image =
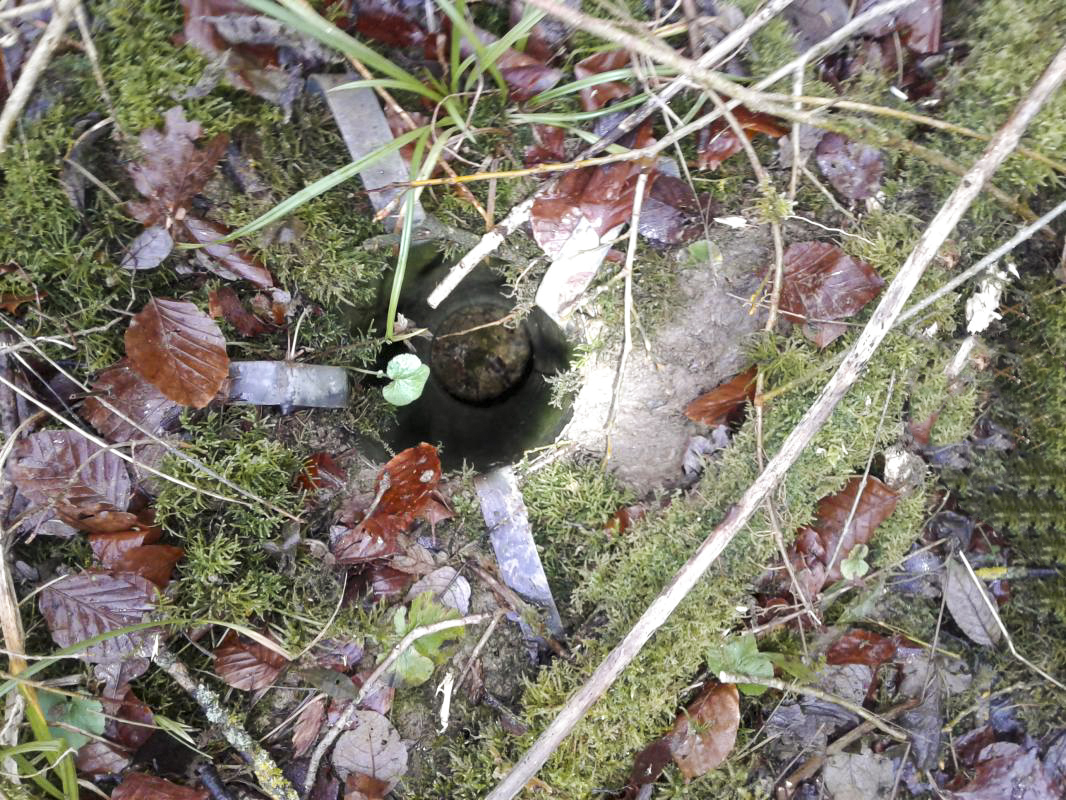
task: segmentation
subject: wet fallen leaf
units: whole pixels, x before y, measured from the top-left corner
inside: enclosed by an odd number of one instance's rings
[[[427,45],[428,34],[409,13],[410,7],[394,0],[364,0],[356,7],[355,30],[361,34],[395,48],[422,48]]]
[[[978,764],[973,779],[962,789],[949,795],[954,800],[1058,800],[1061,795],[1046,774],[1035,747],[1026,748],[1020,745],[1008,742],[999,742],[988,746],[982,754],[985,758]]]
[[[110,567],[128,550],[158,541],[162,534],[161,528],[154,526],[146,526],[140,530],[115,533],[97,534],[90,534],[88,538],[91,549],[96,560],[104,567]]]
[[[129,773],[111,794],[111,800],[209,800],[209,793],[205,790],[194,790],[183,787],[161,778],[142,773]]]
[[[248,691],[255,691],[271,685],[289,662],[278,653],[264,645],[229,631],[214,653],[214,663],[215,671],[224,682],[235,688]]]
[[[124,269],[137,270],[151,269],[160,265],[173,250],[174,242],[170,233],[160,225],[153,225],[148,227],[131,242],[127,247],[120,264]]]
[[[128,686],[122,699],[102,698],[103,710],[108,716],[105,732],[108,739],[125,748],[134,751],[146,742],[156,731],[153,714],[149,707],[135,695]]]
[[[623,68],[630,66],[632,57],[627,50],[608,50],[585,58],[574,66],[575,79],[584,79],[598,74]],[[579,94],[583,111],[593,111],[605,107],[614,101],[630,96],[633,92],[632,86],[622,81],[611,81],[597,84],[581,90]]]
[[[253,337],[273,330],[272,326],[266,324],[256,316],[245,309],[235,292],[230,287],[222,287],[209,293],[209,314],[216,319],[221,317],[231,324],[237,332],[246,337]]]
[[[426,442],[401,452],[385,464],[378,479],[376,490],[382,493],[376,514],[413,517],[422,511],[432,498],[441,478],[441,467],[436,448]]]
[[[42,590],[39,601],[40,610],[47,623],[53,639],[62,648],[70,647],[94,636],[145,621],[156,608],[158,591],[152,583],[138,575],[118,574],[93,570],[62,577]],[[119,634],[91,646],[77,657],[93,663],[119,661],[129,658],[141,647],[146,646],[154,636],[150,629]]]
[[[338,774],[345,778],[352,772],[372,777],[393,787],[407,771],[408,754],[407,749],[396,730],[385,716],[372,711],[361,710],[356,712],[353,721],[353,729],[344,733],[338,738],[332,754],[333,764]]]
[[[822,349],[846,331],[846,327],[833,321],[848,318],[855,315],[881,291],[884,281],[869,264],[849,256],[835,244],[814,241],[791,244],[785,251],[780,303],[780,309],[792,319],[803,324],[803,332]]]
[[[998,643],[1002,634],[992,610],[995,604],[985,587],[971,577],[964,564],[955,556],[946,561],[946,572],[944,580],[944,592],[945,602],[952,617],[961,630],[972,640],[978,644],[986,646],[992,646]]]
[[[19,315],[21,306],[27,303],[38,301],[39,296],[35,294],[20,295],[9,293],[3,293],[0,297],[0,309],[14,315]],[[45,296],[42,293],[41,297]]]
[[[897,33],[901,34],[901,42],[907,49],[919,54],[931,54],[939,51],[942,19],[942,0],[920,0],[890,15],[885,15],[865,28],[863,32],[870,36],[887,37]],[[860,14],[877,4],[877,0],[860,0],[855,13]]]
[[[563,71],[551,67],[531,55],[509,48],[500,55],[495,62],[504,81],[508,86],[510,98],[518,102],[523,102],[555,86],[563,76]],[[487,32],[475,27],[475,32],[482,45],[487,46],[495,42],[498,38]],[[460,47],[464,57],[475,53],[465,38]]]
[[[176,236],[183,242],[203,245],[202,248],[193,251],[198,263],[209,271],[229,280],[243,279],[260,288],[270,288],[273,284],[273,277],[259,259],[231,242],[215,241],[231,232],[229,227],[201,217],[188,215],[175,225]]]
[[[848,22],[851,17],[849,4],[843,0],[795,0],[783,13],[784,18],[792,25],[796,38],[796,46],[801,52],[821,41]]]
[[[700,131],[697,148],[698,156],[697,164],[700,169],[714,170],[724,161],[742,149],[742,143],[726,120],[720,119]],[[759,112],[753,112],[741,106],[732,110],[735,119],[750,140],[756,132],[776,138],[788,133],[788,129],[778,118]]]
[[[823,174],[840,194],[849,199],[856,200],[872,197],[880,190],[881,182],[885,167],[881,151],[863,144],[855,142],[840,134],[828,132],[820,141],[815,151],[815,160]]]
[[[344,800],[383,800],[389,787],[387,782],[361,773],[352,773],[346,778],[344,790]]]
[[[132,573],[146,578],[162,590],[169,582],[174,568],[185,552],[181,547],[152,544],[129,548],[113,558],[108,566],[116,573]]]
[[[317,739],[320,728],[325,718],[327,697],[318,697],[309,702],[300,712],[295,721],[292,734],[292,758],[298,758],[307,752]]]
[[[139,425],[154,435],[174,427],[180,415],[181,407],[164,395],[130,366],[128,361],[124,359],[115,365],[103,371],[92,385],[93,394],[86,399],[78,413],[111,442],[123,442],[145,438],[145,434],[132,423]],[[100,400],[105,400],[131,421],[124,420],[116,413],[106,408]]]
[[[648,241],[659,246],[671,246],[687,242],[697,238],[705,231],[705,225],[715,206],[709,196],[698,197],[687,181],[670,175],[660,174],[654,180],[642,207],[639,223],[639,233]]]
[[[757,369],[752,367],[692,401],[685,407],[684,414],[694,421],[712,427],[723,424],[748,402],[753,401],[755,390],[755,380],[757,376]]]
[[[672,757],[687,780],[699,777],[714,769],[724,762],[734,747],[740,720],[739,695],[736,685],[712,683],[678,717],[670,738],[670,748]]]
[[[537,124],[532,126],[532,131],[534,144],[526,149],[524,155],[525,166],[531,166],[542,163],[557,163],[566,160],[565,140],[566,132],[564,128],[555,126]]]
[[[229,364],[224,337],[215,322],[191,303],[153,297],[133,319],[125,335],[126,351],[131,367],[167,397],[177,403],[202,409],[217,395],[229,373]]]
[[[377,562],[368,566],[367,577],[369,578],[370,590],[376,600],[388,599],[393,600],[405,595],[415,578],[410,574],[383,563]]]
[[[131,761],[131,754],[119,746],[107,741],[92,741],[79,748],[75,764],[79,774],[95,776],[118,774],[128,767]]]
[[[655,740],[636,755],[626,785],[623,800],[631,800],[637,797],[643,786],[655,783],[672,759],[671,752],[671,736],[667,735]]]
[[[365,521],[356,528],[345,532],[331,544],[331,551],[340,565],[356,565],[389,557],[401,552],[396,538],[406,527],[400,518],[390,515],[386,515]]]
[[[131,484],[125,463],[113,453],[98,446],[75,431],[63,429],[36,433],[21,439],[15,447],[14,460],[10,467],[10,479],[32,505],[47,511],[45,518],[52,516],[51,509],[70,525],[93,532],[119,531],[131,529],[137,522],[136,516],[126,511],[130,500]]]
[[[826,653],[826,662],[832,665],[855,664],[864,664],[876,670],[881,664],[888,663],[894,659],[903,639],[898,635],[884,636],[862,629],[855,629],[847,632],[831,644]]]
[[[192,198],[201,191],[212,175],[227,146],[228,137],[222,133],[210,140],[203,149],[198,149],[195,144],[203,132],[198,122],[186,120],[181,106],[168,110],[164,116],[164,131],[150,129],[140,133],[141,158],[128,162],[127,169],[137,190],[146,199],[129,203],[128,208],[135,218],[148,228],[162,224],[167,228],[175,220],[184,217]]]
[[[868,477],[858,503],[855,502],[863,479],[855,476],[839,493],[824,498],[819,502],[816,521],[813,525],[801,529],[789,551],[794,570],[808,597],[813,597],[823,586],[841,579],[840,563],[856,545],[869,543],[880,524],[892,514],[898,500],[898,494],[876,478]],[[851,518],[851,522],[845,531],[845,523]]]
[[[299,486],[307,491],[318,491],[323,490],[336,491],[344,488],[347,482],[347,475],[345,471],[328,452],[317,452],[312,454],[305,460],[303,469],[297,479]]]

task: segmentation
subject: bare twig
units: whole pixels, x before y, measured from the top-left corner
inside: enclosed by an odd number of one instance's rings
[[[46,68],[53,53],[59,44],[73,16],[79,0],[57,0],[52,17],[23,67],[22,71],[0,113],[0,154],[5,151],[9,134],[28,101],[34,87]]]
[[[944,242],[1000,164],[1017,145],[1028,124],[1066,77],[1066,46],[1056,56],[946,201],[929,225],[891,283],[863,331],[831,379],[763,471],[648,608],[624,639],[615,647],[520,760],[485,800],[510,800],[522,789],[593,705],[602,696],[705,573],[800,456],[863,371],[900,314],[908,297]],[[540,5],[545,0],[530,0]]]
[[[226,740],[249,764],[261,788],[272,800],[299,800],[299,796],[289,781],[282,773],[268,752],[237,723],[237,717],[224,706],[217,692],[205,683],[195,680],[184,665],[173,652],[161,646],[152,656],[152,661],[163,670],[185,691],[193,698],[203,711],[207,720],[218,729]]]
[[[447,620],[416,628],[405,635],[384,660],[379,664],[362,685],[356,698],[352,700],[336,721],[319,742],[310,758],[304,790],[304,795],[309,794],[314,784],[319,764],[328,749],[351,722],[361,702],[376,689],[376,685],[400,656],[420,638],[453,628],[476,624],[495,617],[489,613],[469,615],[458,619]]]

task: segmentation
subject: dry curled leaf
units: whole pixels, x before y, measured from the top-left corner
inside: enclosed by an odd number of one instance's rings
[[[209,793],[204,790],[195,790],[183,787],[161,778],[142,773],[129,773],[111,794],[111,800],[209,800]]]
[[[700,131],[697,148],[699,168],[714,170],[724,161],[742,149],[742,143],[726,120],[719,119]],[[775,117],[759,112],[752,112],[740,105],[731,112],[749,140],[757,132],[776,138],[786,134],[789,130]]]
[[[215,318],[223,318],[232,325],[237,332],[246,337],[252,337],[265,333],[270,332],[273,328],[245,309],[235,292],[230,287],[222,287],[217,290],[211,291],[209,295],[209,314]]]
[[[575,78],[580,80],[594,75],[627,67],[630,65],[632,56],[628,51],[619,49],[597,53],[582,60],[575,65],[574,70]],[[622,81],[611,81],[597,84],[581,90],[579,94],[583,110],[592,111],[600,109],[614,101],[630,96],[633,92],[632,87]]]
[[[216,241],[231,232],[230,228],[219,223],[197,216],[187,216],[175,225],[176,234],[183,242],[199,244],[204,246],[194,251],[198,263],[209,271],[229,280],[243,279],[260,288],[269,288],[273,286],[273,277],[259,259],[230,242],[222,242]]]
[[[332,754],[333,763],[337,773],[346,778],[351,772],[367,775],[386,783],[391,787],[407,772],[408,751],[396,730],[386,717],[374,711],[360,710],[354,714],[352,728],[338,738]]]
[[[959,628],[972,640],[978,644],[986,646],[994,646],[1000,640],[1002,633],[996,621],[994,609],[995,603],[984,586],[972,578],[965,566],[957,557],[953,557],[946,562],[946,574],[944,582],[944,598],[948,609]]]
[[[203,408],[216,396],[228,375],[229,365],[224,338],[216,323],[191,303],[153,297],[133,319],[125,335],[126,352],[132,368],[157,388],[164,395],[175,402],[196,408]]]
[[[40,610],[47,623],[53,639],[63,649],[98,635],[143,622],[156,609],[158,590],[151,582],[135,574],[116,574],[93,570],[60,578],[42,590],[39,601]],[[153,638],[150,629],[119,634],[91,646],[77,657],[95,663],[122,661],[130,657]]]
[[[255,691],[271,685],[280,673],[287,666],[288,661],[278,653],[264,645],[229,631],[215,651],[215,671],[224,682],[235,688],[248,691]]]
[[[670,749],[672,757],[687,780],[703,775],[719,766],[727,757],[734,747],[740,720],[739,703],[739,694],[735,684],[714,684],[707,687],[678,717],[670,737]]]
[[[307,752],[317,739],[320,728],[325,718],[327,697],[317,697],[310,702],[301,710],[294,723],[292,737],[292,758],[298,758]]]
[[[346,778],[344,789],[344,800],[383,800],[388,790],[388,783],[368,775],[357,773],[352,773]]]
[[[173,427],[177,423],[181,409],[180,405],[169,399],[131,367],[128,360],[124,359],[115,365],[103,371],[92,385],[93,394],[86,399],[79,414],[107,439],[112,442],[123,442],[146,438],[145,434],[138,426],[155,435]],[[103,401],[114,407],[118,413],[107,408]]]
[[[120,264],[124,269],[136,270],[151,269],[160,265],[173,250],[174,242],[170,233],[162,225],[153,225],[144,229],[127,247]]]
[[[882,152],[876,149],[851,140],[841,134],[827,133],[820,141],[815,151],[815,160],[823,174],[837,191],[846,198],[856,200],[872,197],[879,191],[885,167]]]
[[[894,660],[898,649],[905,640],[900,635],[886,636],[862,629],[855,629],[847,632],[833,643],[827,650],[826,660],[829,665],[863,664],[876,670],[880,665]]]
[[[44,510],[48,519],[53,508],[63,521],[80,529],[95,532],[128,530],[138,522],[136,516],[126,511],[130,498],[131,484],[125,463],[112,452],[98,446],[74,430],[60,430],[35,433],[20,440],[16,446],[10,472],[12,481],[33,507]]]
[[[754,399],[757,369],[753,367],[691,401],[685,408],[684,414],[694,421],[712,427],[726,423],[729,418],[746,403]]]
[[[848,318],[855,315],[881,291],[884,281],[869,264],[848,255],[837,246],[829,243],[812,241],[792,244],[784,252],[784,265],[780,301],[780,310],[795,322],[803,324],[803,332],[822,349],[845,332],[846,327],[834,321]]]

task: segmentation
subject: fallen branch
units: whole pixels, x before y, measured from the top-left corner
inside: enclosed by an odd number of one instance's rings
[[[937,213],[898,272],[859,337],[831,379],[758,477],[647,609],[623,640],[613,649],[519,761],[485,800],[510,800],[524,787],[592,706],[603,695],[697,583],[787,473],[858,378],[901,313],[906,302],[928,265],[1000,164],[1016,148],[1024,129],[1066,78],[1066,46],[1056,56]],[[542,8],[545,0],[530,0]]]

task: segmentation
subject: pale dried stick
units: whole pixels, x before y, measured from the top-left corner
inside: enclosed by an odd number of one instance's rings
[[[870,320],[831,379],[761,473],[638,620],[621,642],[613,649],[530,748],[485,800],[510,800],[524,787],[592,706],[603,695],[698,582],[793,465],[864,370],[897,318],[928,265],[1001,163],[1015,149],[1027,125],[1066,78],[1066,46],[1056,56],[949,197],[929,225],[887,289]]]
[[[496,615],[488,613],[473,614],[457,619],[447,620],[416,628],[405,635],[389,654],[375,669],[361,686],[356,698],[352,700],[318,744],[313,752],[308,765],[307,776],[304,787],[304,795],[309,794],[314,784],[318,767],[325,753],[351,722],[361,702],[372,693],[380,679],[403,653],[419,639],[435,633],[457,627],[478,624]]]
[[[118,117],[100,65],[99,55],[94,43],[91,33],[88,16],[83,5],[79,0],[75,8],[74,14],[85,51],[89,61],[96,82],[111,119],[118,125]]]
[[[15,18],[32,14],[50,7],[54,4],[52,0],[37,0],[37,2],[33,2],[7,9],[0,10],[0,21]]]
[[[54,51],[60,42],[73,16],[79,0],[57,0],[52,17],[23,67],[21,73],[0,113],[0,155],[5,151],[9,134],[28,101],[34,87],[46,68]]]

